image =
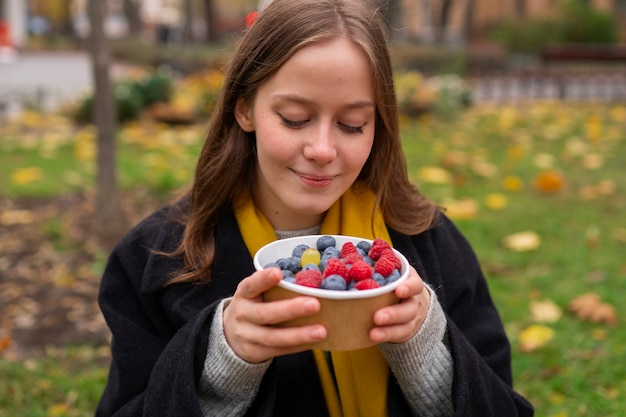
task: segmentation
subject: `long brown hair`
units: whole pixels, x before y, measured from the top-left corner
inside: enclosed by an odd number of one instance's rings
[[[185,232],[179,247],[172,255],[184,257],[184,268],[169,282],[208,282],[215,254],[214,229],[223,218],[232,212],[232,201],[240,189],[250,186],[256,162],[255,141],[254,133],[245,133],[235,120],[235,107],[238,100],[252,101],[258,88],[276,72],[295,52],[308,45],[345,35],[362,48],[370,60],[375,100],[377,105],[375,136],[372,150],[358,178],[377,194],[377,202],[389,226],[403,233],[417,234],[430,227],[436,215],[436,209],[409,181],[400,139],[398,114],[391,62],[387,47],[385,26],[378,12],[368,7],[363,0],[274,0],[261,13],[253,25],[242,37],[230,63],[216,108],[209,123],[206,140],[199,156],[192,188],[183,198],[189,199],[185,216]]]

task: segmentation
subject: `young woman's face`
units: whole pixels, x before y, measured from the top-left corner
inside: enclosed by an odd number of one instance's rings
[[[346,38],[339,38],[331,41],[310,45],[298,51],[266,82],[259,88],[252,104],[248,106],[242,102],[238,104],[236,114],[239,125],[246,131],[255,131],[258,161],[252,195],[256,203],[276,230],[291,230],[314,226],[320,223],[324,214],[354,182],[370,154],[374,138],[376,112],[369,63],[366,54],[355,44]]]

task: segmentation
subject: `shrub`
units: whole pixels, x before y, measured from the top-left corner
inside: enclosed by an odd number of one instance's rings
[[[124,122],[138,118],[143,110],[147,107],[159,102],[167,102],[171,99],[173,88],[172,80],[170,76],[162,71],[157,71],[139,79],[120,80],[114,83],[113,92],[116,108],[118,122]],[[93,92],[86,95],[80,100],[73,114],[74,120],[81,123],[88,123],[92,121],[92,109],[94,96]]]
[[[503,42],[511,52],[530,53],[538,53],[544,45],[551,43],[614,43],[618,39],[616,18],[605,12],[597,10],[585,2],[577,0],[567,0],[559,3],[555,15],[548,17],[506,21],[493,30],[491,37],[495,40]]]

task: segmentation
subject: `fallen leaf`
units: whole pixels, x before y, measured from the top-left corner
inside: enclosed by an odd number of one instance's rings
[[[26,167],[15,170],[11,175],[11,183],[18,185],[23,185],[32,183],[40,180],[43,178],[43,174],[42,170],[38,167]]]
[[[506,196],[500,193],[493,193],[486,196],[485,202],[485,206],[493,210],[502,210],[507,206],[508,202]]]
[[[611,305],[602,301],[599,295],[595,293],[585,293],[573,299],[568,305],[568,310],[576,317],[582,320],[598,323],[604,323],[609,325],[613,325],[617,324],[617,314],[615,308]]]
[[[419,178],[423,181],[430,183],[437,184],[449,184],[452,178],[450,172],[445,169],[439,167],[433,166],[423,166],[419,171]]]
[[[503,179],[503,187],[508,191],[516,192],[521,190],[525,187],[523,182],[519,177],[515,176],[508,176]]]
[[[7,226],[14,225],[23,224],[31,224],[34,220],[34,216],[32,212],[28,210],[7,210],[0,213],[0,224]]]
[[[531,302],[530,307],[531,312],[533,321],[541,323],[552,323],[557,321],[561,318],[562,314],[562,309],[551,300],[543,300],[541,301],[535,301]]]
[[[508,249],[519,252],[529,251],[537,249],[540,246],[541,240],[539,236],[536,232],[532,231],[523,231],[510,235],[506,236],[503,240],[503,246]]]
[[[555,169],[550,169],[541,172],[535,179],[534,184],[535,189],[543,193],[556,193],[560,191],[564,188],[566,182],[565,177],[561,172]]]
[[[551,340],[554,335],[554,331],[552,328],[538,324],[534,324],[529,326],[520,333],[519,337],[520,349],[525,353],[531,352],[543,346]]]
[[[446,213],[450,218],[459,220],[460,219],[466,220],[470,220],[475,218],[478,212],[478,205],[476,201],[468,198],[457,200],[449,200],[444,202],[443,205],[446,209]]]

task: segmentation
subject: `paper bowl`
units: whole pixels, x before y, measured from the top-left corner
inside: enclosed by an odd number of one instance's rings
[[[401,277],[394,282],[378,288],[366,290],[340,291],[312,288],[284,281],[264,293],[264,301],[273,301],[291,298],[299,296],[311,296],[319,299],[321,307],[320,312],[312,316],[305,317],[281,323],[279,327],[290,327],[314,324],[323,324],[327,330],[327,338],[323,341],[309,346],[315,349],[334,351],[345,350],[355,350],[368,347],[374,344],[369,337],[369,333],[373,326],[373,315],[380,308],[400,302],[394,292],[395,288],[408,278],[409,263],[401,253],[394,249],[395,254],[401,262]],[[254,256],[254,265],[257,270],[262,270],[264,266],[279,259],[291,256],[293,248],[300,244],[304,244],[315,248],[317,240],[321,235],[308,235],[300,237],[290,238],[275,241],[261,248]],[[355,244],[364,240],[371,243],[371,240],[351,236],[333,235],[336,241],[336,247],[340,249],[343,244],[349,241]]]

